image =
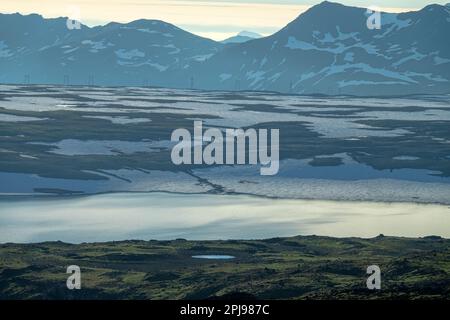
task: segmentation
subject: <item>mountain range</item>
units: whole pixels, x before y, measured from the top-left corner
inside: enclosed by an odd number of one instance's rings
[[[90,27],[83,25],[78,29],[67,29],[67,18],[45,19],[39,15],[0,14],[0,83],[81,84],[139,86],[144,85],[215,90],[262,90],[306,94],[397,95],[419,93],[450,93],[450,6],[430,5],[418,11],[402,13],[381,13],[381,29],[368,29],[367,22],[370,15],[365,8],[350,7],[326,1],[312,7],[279,31],[270,36],[242,41],[233,44],[218,42],[192,34],[173,25],[159,20],[139,20],[124,24],[112,22],[104,26]]]

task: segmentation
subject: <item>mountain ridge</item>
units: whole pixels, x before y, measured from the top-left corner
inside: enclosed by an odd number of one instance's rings
[[[420,10],[396,14],[392,13],[381,13],[381,30],[369,30],[365,24],[369,16],[364,8],[350,7],[337,3],[325,1],[304,12],[277,32],[269,36],[229,45],[195,35],[172,24],[159,20],[140,19],[125,23],[109,23],[103,26],[89,27],[82,25],[81,30],[67,30],[65,18],[46,19],[39,15],[0,14],[0,25],[14,26],[0,35],[0,83],[22,83],[26,78],[31,83],[46,83],[85,84],[89,82],[101,85],[147,85],[214,90],[252,90],[275,91],[287,93],[324,94],[381,95],[427,93],[446,93],[450,91],[450,44],[443,40],[450,31],[450,10],[448,6],[428,5]]]

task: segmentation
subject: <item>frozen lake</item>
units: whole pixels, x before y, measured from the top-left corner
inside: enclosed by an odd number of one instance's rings
[[[151,192],[241,194],[292,199],[305,199],[347,201],[407,202],[450,204],[450,95],[423,95],[383,98],[370,97],[285,95],[267,92],[230,92],[128,87],[129,88],[0,85],[0,182],[0,194],[49,194],[64,195],[118,192]],[[192,129],[194,120],[202,120],[205,127],[280,129],[280,169],[277,175],[269,178],[260,176],[260,168],[256,166],[175,166],[171,160],[171,133],[178,128]]]
[[[374,237],[381,233],[386,235],[414,237],[434,235],[450,238],[450,207],[443,205],[404,203],[389,203],[301,200],[277,200],[265,198],[245,196],[203,195],[189,195],[162,193],[122,193],[68,198],[40,198],[16,199],[12,197],[0,199],[0,242],[38,242],[59,240],[72,243],[114,241],[134,239],[149,240],[166,240],[180,238],[191,240],[236,239],[255,239],[312,234],[337,237]]]

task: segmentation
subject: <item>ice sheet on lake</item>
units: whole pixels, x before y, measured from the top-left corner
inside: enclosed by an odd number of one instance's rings
[[[127,124],[151,122],[151,120],[147,118],[132,118],[125,116],[83,116],[86,118],[98,119],[107,120],[114,124]]]
[[[90,180],[62,179],[42,177],[34,174],[0,172],[0,181],[6,182],[0,185],[0,195],[29,194],[40,194],[42,189],[53,190],[63,190],[69,192],[91,194],[111,192],[155,192],[159,191],[191,194],[192,193],[203,193],[211,191],[211,187],[199,184],[197,179],[188,174],[181,172],[174,172],[154,170],[140,170],[123,169],[119,170],[86,171],[104,178],[103,180]]]
[[[44,145],[56,147],[49,152],[62,155],[74,156],[85,155],[115,155],[120,153],[131,154],[141,152],[156,152],[160,149],[167,149],[172,143],[168,141],[156,141],[152,142],[148,141],[130,141],[108,140],[89,140],[85,141],[72,139],[67,139],[55,143],[35,142],[31,142],[28,144]]]
[[[267,122],[304,122],[314,131],[326,137],[345,138],[371,137],[375,136],[392,137],[407,134],[408,130],[402,129],[391,130],[382,128],[375,128],[360,124],[358,121],[371,120],[408,120],[417,121],[450,120],[450,96],[443,95],[436,98],[429,96],[410,98],[395,98],[387,99],[375,98],[329,97],[287,96],[264,93],[239,93],[227,100],[227,93],[163,89],[135,88],[110,88],[86,90],[80,89],[52,87],[51,96],[30,96],[18,94],[14,96],[8,96],[1,102],[0,107],[11,110],[30,111],[70,111],[99,113],[98,117],[91,114],[85,116],[111,120],[115,123],[128,124],[127,117],[136,112],[151,114],[173,114],[182,115],[190,119],[205,118],[206,126],[247,127]],[[265,108],[263,112],[255,109],[245,110],[245,106],[254,107],[261,105],[273,106],[272,110]],[[349,112],[337,117],[328,117],[322,112],[335,112]],[[371,111],[369,107],[386,108],[395,108],[399,111]],[[401,107],[418,107],[424,110],[404,112]],[[81,99],[68,98],[66,94],[78,95]],[[126,116],[108,115],[108,113],[128,114]],[[142,115],[132,122],[144,121]],[[166,100],[171,103],[154,102]],[[55,95],[55,90],[61,97]]]
[[[0,114],[0,120],[37,119],[44,121],[44,117],[36,117],[36,112],[45,112],[45,117],[51,118],[51,112],[66,113],[93,120],[85,122],[98,124],[95,119],[106,120],[125,126],[124,130],[132,129],[134,124],[175,115],[190,121],[204,119],[204,127],[250,127],[267,122],[274,123],[302,122],[311,130],[325,137],[346,140],[356,140],[368,137],[393,137],[409,134],[408,126],[393,130],[383,127],[369,126],[360,121],[380,120],[380,126],[386,120],[431,121],[450,121],[450,95],[422,96],[395,98],[317,97],[248,92],[213,92],[156,88],[143,88],[57,87],[35,86],[30,87],[1,85],[0,109],[24,111],[18,115]],[[297,160],[288,160],[282,163],[279,175],[269,178],[259,176],[259,168],[229,167],[194,170],[194,176],[180,172],[157,172],[139,169],[99,170],[91,172],[105,179],[97,181],[51,179],[17,173],[14,179],[0,174],[7,181],[17,180],[21,187],[13,188],[14,183],[4,186],[4,190],[26,191],[33,192],[34,188],[58,188],[92,193],[114,191],[219,192],[221,186],[228,192],[241,192],[273,197],[393,201],[437,202],[448,203],[449,181],[422,170],[405,169],[389,171],[377,171],[368,166],[353,163],[345,154],[327,156],[343,158],[344,165],[335,167],[312,167],[307,163],[313,159]],[[170,149],[174,144],[167,140],[157,141],[148,140],[132,141],[106,140],[74,140],[68,136],[55,138],[55,142],[33,142],[42,145],[47,145],[52,153],[71,156],[94,155],[114,156],[120,153],[153,152]],[[32,158],[34,153],[21,150],[17,157],[19,161],[40,161]],[[392,160],[412,163],[419,160],[406,152]],[[448,139],[433,137],[438,142],[448,144]],[[170,139],[169,136],[156,139]]]
[[[0,112],[0,122],[22,122],[39,121],[48,120],[48,118],[29,117],[27,116],[20,116],[8,114],[1,114]]]
[[[450,186],[449,179],[431,175],[425,170],[401,169],[390,172],[390,170],[378,171],[364,165],[351,166],[352,160],[344,159],[345,165],[334,167],[311,167],[306,165],[309,160],[283,160],[280,164],[280,171],[278,175],[269,177],[259,175],[259,166],[225,166],[206,169],[194,170],[195,175],[213,184],[222,186],[227,193],[239,193],[281,198],[304,199],[356,200],[371,201],[440,203],[450,204]]]

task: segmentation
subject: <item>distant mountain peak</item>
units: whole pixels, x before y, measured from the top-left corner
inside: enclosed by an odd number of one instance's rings
[[[161,20],[149,19],[138,19],[140,20],[135,20],[128,23],[121,24],[121,25],[126,27],[145,28],[153,28],[151,29],[158,28],[171,29],[176,30],[174,29],[179,29],[178,27],[170,23]]]
[[[155,19],[137,19],[125,24],[132,25],[162,25],[173,26],[173,25],[167,22],[161,20]]]
[[[316,5],[315,5],[309,9],[317,8],[316,9],[322,8],[320,9],[331,9],[339,7],[347,7],[341,3],[328,1],[324,1],[320,3]]]
[[[240,36],[253,38],[255,39],[260,38],[263,36],[259,34],[254,32],[248,31],[244,31],[246,30],[242,31],[237,35]]]
[[[322,2],[316,5],[317,6],[342,6],[342,4],[337,2],[329,1],[322,1]]]
[[[444,9],[449,6],[450,6],[450,3],[449,3],[445,5],[435,4],[430,4],[424,7],[421,11],[430,11],[436,9]]]
[[[246,31],[241,31],[241,32],[237,34],[238,35],[226,39],[222,41],[220,41],[224,44],[234,44],[243,43],[252,40],[262,38],[262,35],[259,34],[254,32]]]

